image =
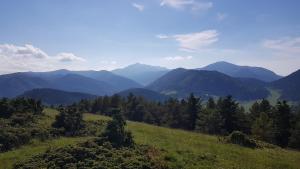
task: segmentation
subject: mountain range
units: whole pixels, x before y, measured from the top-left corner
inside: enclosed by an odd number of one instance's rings
[[[198,69],[199,70],[204,70],[217,71],[228,75],[234,77],[251,78],[255,78],[263,81],[268,82],[274,81],[280,79],[281,77],[282,76],[278,75],[272,71],[269,70],[261,67],[241,66],[226,62],[222,61],[221,62],[217,62]]]
[[[203,97],[232,95],[239,100],[251,100],[265,98],[269,95],[269,89],[280,91],[281,95],[281,99],[285,99],[293,101],[300,101],[300,95],[299,91],[300,81],[300,72],[299,70],[285,77],[282,77],[271,71],[264,68],[235,65],[227,62],[219,62],[197,69],[186,69],[180,68],[172,70],[157,66],[151,66],[137,63],[124,68],[111,71],[72,71],[63,69],[49,72],[24,72],[0,75],[0,97],[15,97],[21,95],[26,91],[30,91],[34,93],[40,92],[47,93],[51,89],[55,89],[54,93],[58,94],[60,91],[65,92],[74,92],[96,96],[117,94],[125,96],[131,93],[142,96],[150,100],[157,100],[162,101],[170,97],[184,98],[191,92]],[[61,96],[67,96],[66,93],[62,93]],[[44,89],[42,90],[32,90],[34,89]],[[49,90],[44,91],[45,88]]]
[[[158,66],[154,66],[137,63],[136,64],[130,65],[124,68],[116,69],[112,71],[114,73],[118,75],[126,77],[135,81],[143,85],[147,85],[149,84],[158,78],[165,74],[169,71],[169,69],[162,67]]]
[[[199,96],[222,96],[231,95],[236,98],[240,100],[248,100],[259,99],[264,98],[268,96],[269,92],[264,86],[264,82],[256,79],[251,79],[235,78],[216,71],[196,70],[192,70],[179,68],[169,72],[165,75],[158,79],[147,87],[147,88],[163,94],[170,95],[183,98],[188,96],[191,92]],[[251,81],[251,83],[248,82]]]
[[[136,96],[140,96],[150,101],[164,101],[168,99],[169,97],[163,94],[161,94],[152,90],[147,89],[143,88],[134,88],[132,89],[124,90],[124,91],[117,93],[119,95],[123,97],[127,97],[130,93]]]
[[[300,101],[300,70],[297,70],[297,71],[289,75],[271,83],[269,86],[273,88],[281,91],[281,98],[284,99],[294,101]]]
[[[0,97],[14,97],[19,95],[26,91],[38,88],[49,88],[67,91],[70,92],[78,92],[90,94],[95,95],[110,95],[117,92],[131,88],[137,88],[142,86],[132,80],[114,74],[108,71],[79,71],[59,70],[56,71],[46,72],[30,72],[16,73],[4,75],[0,75]]]
[[[79,101],[83,99],[92,99],[97,97],[96,95],[92,95],[84,93],[74,92],[68,92],[60,90],[44,88],[42,89],[35,89],[27,91],[17,97],[19,97],[32,98],[38,100],[40,100],[44,103],[42,104],[51,105],[68,105]]]

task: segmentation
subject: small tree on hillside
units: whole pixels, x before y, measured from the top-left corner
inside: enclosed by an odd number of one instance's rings
[[[124,147],[122,146],[129,147],[134,145],[134,143],[133,138],[131,132],[125,130],[126,121],[125,120],[121,114],[119,109],[114,109],[113,112],[113,117],[112,121],[108,122],[107,126],[102,136],[108,139],[109,142],[115,147]]]
[[[80,129],[84,128],[83,119],[82,113],[75,107],[71,106],[69,107],[60,109],[60,114],[57,115],[56,118],[55,122],[52,125],[53,127],[58,128],[63,128],[66,135],[76,135]]]

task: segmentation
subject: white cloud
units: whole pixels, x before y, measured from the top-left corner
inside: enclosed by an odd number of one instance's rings
[[[65,62],[69,62],[78,61],[82,62],[86,61],[86,60],[73,54],[74,53],[60,53],[56,55],[56,58],[60,61]]]
[[[144,9],[144,5],[139,4],[135,3],[132,3],[132,6],[138,10],[142,12]]]
[[[177,61],[190,60],[194,57],[192,56],[176,56],[172,57],[165,57],[164,60],[171,61]]]
[[[179,49],[183,51],[191,52],[199,50],[209,46],[210,45],[218,41],[218,37],[219,33],[215,30],[207,30],[205,31],[200,32],[185,34],[179,34],[170,36],[164,35],[157,35],[157,38],[164,39],[173,39],[179,43]]]
[[[11,56],[9,57],[18,58],[34,58],[43,59],[48,57],[48,55],[46,53],[39,49],[31,45],[27,44],[26,44],[23,46],[18,46],[7,44],[2,44],[4,45],[0,45],[0,55]]]
[[[31,45],[27,44],[23,46],[19,46],[10,44],[2,44],[0,47],[0,73],[7,73],[19,71],[40,71],[51,70],[61,68],[74,68],[75,65],[71,64],[66,64],[66,62],[73,62],[77,65],[84,62],[85,60],[71,53],[67,53],[63,52],[53,56],[48,55],[47,53],[40,49]]]
[[[263,47],[279,52],[287,54],[300,54],[300,37],[295,37],[293,38],[287,37],[284,38],[268,40],[265,40],[263,43]]]
[[[218,21],[222,21],[228,17],[228,14],[224,13],[217,13],[217,19]]]
[[[213,3],[211,2],[202,2],[194,0],[161,0],[160,6],[166,6],[174,8],[179,9],[189,8],[194,11],[202,10],[206,10],[211,8],[213,7]]]

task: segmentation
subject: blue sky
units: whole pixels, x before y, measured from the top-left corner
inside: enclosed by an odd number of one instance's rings
[[[88,69],[100,70],[105,69],[109,70],[138,62],[147,64],[164,66],[170,68],[182,67],[189,68],[200,67],[218,61],[226,61],[243,65],[252,65],[266,67],[282,75],[286,75],[300,68],[300,0],[253,0],[249,1],[235,0],[125,0],[28,0],[24,1],[16,0],[0,0],[0,73],[6,73],[20,71],[44,71],[64,68],[77,70]]]

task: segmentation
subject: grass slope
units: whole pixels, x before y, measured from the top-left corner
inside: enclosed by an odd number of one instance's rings
[[[134,136],[135,141],[139,144],[145,144],[155,146],[155,147],[164,151],[167,160],[170,164],[172,168],[201,169],[201,168],[248,169],[298,169],[300,165],[300,152],[278,148],[274,149],[253,149],[241,147],[236,145],[220,143],[217,137],[180,130],[169,129],[136,122],[128,122],[128,129],[132,131]],[[73,144],[90,139],[91,138],[61,138],[54,140],[50,140],[46,142],[42,142],[36,141],[29,145],[24,146],[19,149],[0,154],[0,168],[9,169],[15,161],[23,160],[31,156],[46,151],[50,146],[55,147],[64,146],[69,144]],[[45,111],[49,118],[41,120],[41,125],[48,126],[54,119],[56,113],[58,112],[48,109]],[[83,118],[87,121],[93,121],[97,120],[108,121],[110,118],[104,116],[89,114],[85,114]]]
[[[197,133],[165,128],[136,122],[128,122],[128,129],[132,131],[136,142],[139,144],[145,144],[154,146],[157,148],[165,150],[167,159],[173,168],[199,169],[203,168],[248,169],[298,169],[300,165],[300,152],[278,148],[274,149],[253,149],[241,147],[236,145],[220,143],[217,137]],[[89,114],[85,116],[90,120],[103,119],[107,120],[107,117]]]

